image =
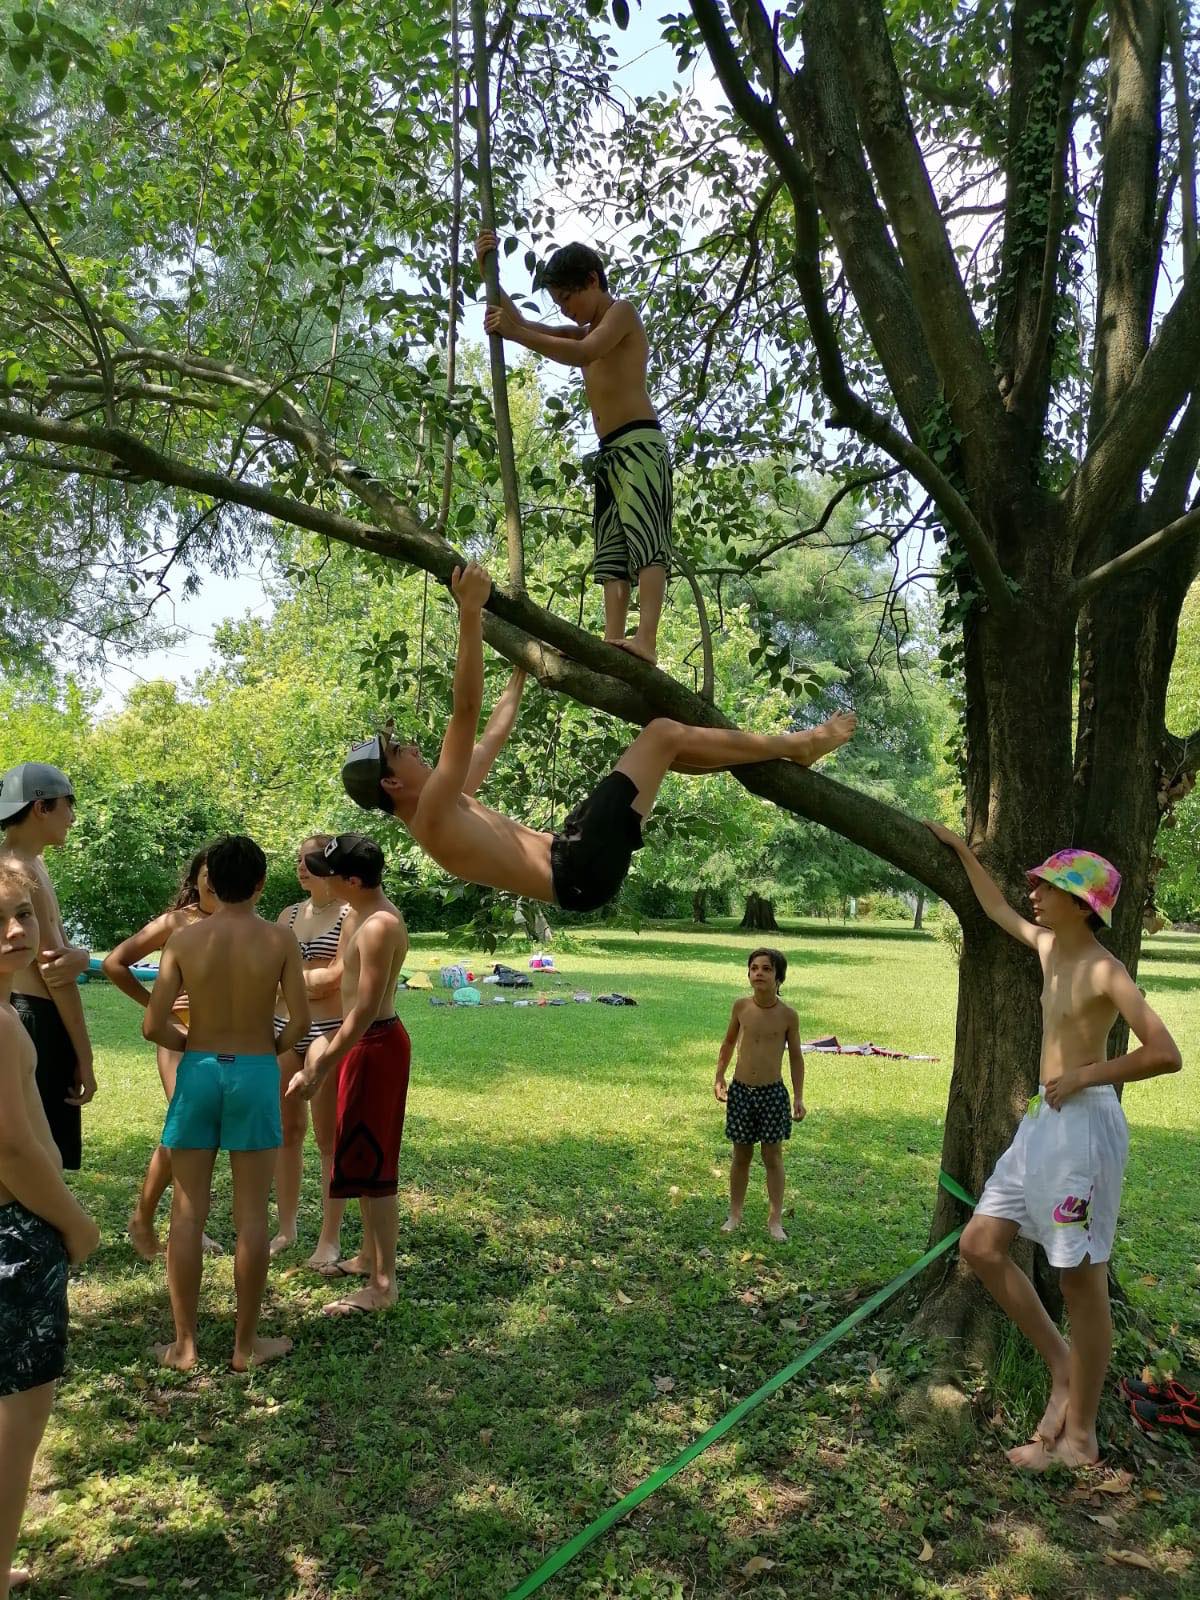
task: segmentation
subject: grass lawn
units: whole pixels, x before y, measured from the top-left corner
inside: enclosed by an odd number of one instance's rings
[[[639,1008],[435,1009],[418,993],[400,1001],[414,1044],[414,1074],[402,1162],[400,1306],[384,1318],[334,1322],[316,1313],[337,1291],[286,1256],[272,1270],[263,1329],[295,1337],[291,1359],[245,1379],[229,1372],[233,1299],[229,1260],[209,1263],[202,1307],[201,1368],[187,1379],[155,1368],[146,1347],[170,1335],[163,1269],[136,1261],[121,1228],[162,1119],[161,1087],[133,1005],[102,984],[84,990],[103,1093],[86,1114],[84,1192],[101,1219],[105,1242],[74,1287],[72,1367],[47,1438],[25,1536],[41,1597],[214,1596],[499,1600],[548,1554],[751,1391],[924,1248],[938,1163],[955,1012],[954,961],[937,939],[892,926],[848,929],[805,922],[778,938],[793,962],[784,994],[800,1011],[806,1038],[827,1032],[940,1055],[939,1064],[810,1056],[806,1092],[810,1115],[787,1149],[789,1243],[769,1242],[761,1167],[754,1172],[744,1232],[722,1237],[728,1152],[711,1085],[716,1048],[743,980],[748,936],[731,929],[590,933],[558,960],[572,986],[633,993]],[[1200,1477],[1193,1454],[1144,1442],[1114,1405],[1104,1413],[1109,1464],[1130,1474],[1087,1484],[1018,1480],[1000,1453],[1029,1430],[1042,1401],[1031,1365],[1013,1345],[996,1383],[979,1376],[974,1403],[922,1422],[904,1403],[931,1360],[898,1316],[870,1318],[545,1587],[547,1599],[925,1596],[985,1600],[1200,1595]],[[1200,1212],[1196,1186],[1200,1083],[1200,939],[1165,935],[1149,947],[1141,979],[1179,1038],[1190,1071],[1131,1088],[1125,1100],[1134,1136],[1117,1261],[1131,1300],[1188,1368],[1200,1367]],[[467,956],[437,936],[418,936],[411,965]],[[302,1239],[314,1240],[319,1206],[314,1150],[302,1210]],[[211,1233],[230,1242],[228,1171],[222,1168]],[[1128,1371],[1146,1347],[1127,1330],[1122,1355]]]

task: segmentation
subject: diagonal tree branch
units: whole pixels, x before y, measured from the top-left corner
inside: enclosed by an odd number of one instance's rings
[[[1076,541],[1080,544],[1111,517],[1114,502],[1126,498],[1128,486],[1145,469],[1165,435],[1174,416],[1200,382],[1200,272],[1191,273],[1163,319],[1146,354],[1108,416],[1105,427],[1094,440],[1063,496]]]
[[[1071,600],[1077,606],[1082,606],[1092,599],[1101,588],[1135,568],[1143,565],[1183,539],[1200,535],[1200,508],[1196,508],[1148,536],[1132,547],[1097,567],[1075,583],[1071,592]]]
[[[841,0],[839,36],[864,144],[906,272],[922,332],[953,419],[963,434],[961,450],[966,481],[996,484],[1007,476],[1012,457],[1003,405],[914,130],[895,61],[881,0]]]
[[[758,138],[783,175],[793,201],[796,224],[796,274],[818,358],[822,387],[832,406],[834,425],[849,427],[887,452],[922,484],[949,525],[961,538],[990,605],[1000,615],[1010,615],[1014,607],[1012,591],[989,539],[960,492],[925,453],[851,388],[844,367],[836,328],[830,313],[820,270],[820,216],[810,174],[767,103],[751,87],[723,22],[715,0],[691,0],[692,10],[730,105]]]
[[[388,514],[384,527],[298,500],[263,485],[200,468],[157,449],[127,430],[82,425],[0,409],[0,432],[84,452],[86,469],[97,456],[122,465],[128,473],[223,503],[232,504],[426,571],[447,585],[460,556],[449,543],[429,532],[378,483],[377,498]],[[511,596],[494,586],[485,618],[485,636],[502,655],[527,667],[545,686],[637,724],[664,715],[699,726],[730,726],[720,710],[693,691],[539,606],[526,596]],[[947,857],[923,826],[894,808],[823,775],[788,763],[772,762],[738,769],[736,776],[750,791],[796,814],[831,827],[915,877],[955,907],[966,907],[968,898]]]

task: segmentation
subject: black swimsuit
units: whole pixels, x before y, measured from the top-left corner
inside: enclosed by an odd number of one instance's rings
[[[597,909],[612,899],[619,891],[629,870],[632,854],[642,847],[641,816],[632,806],[638,789],[629,775],[616,770],[603,779],[583,802],[567,816],[561,829],[553,835],[551,847],[552,878],[556,902],[564,911],[585,912]]]

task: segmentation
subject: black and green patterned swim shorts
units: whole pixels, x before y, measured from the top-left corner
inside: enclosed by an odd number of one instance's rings
[[[672,551],[672,468],[666,442],[657,421],[635,421],[613,430],[602,439],[595,467],[595,498],[593,524],[595,547],[593,574],[596,583],[623,580],[636,583],[641,569],[660,565],[670,574]]]
[[[62,1235],[49,1223],[17,1202],[0,1205],[0,1396],[28,1391],[61,1377],[65,1367],[68,1319],[68,1258]]]

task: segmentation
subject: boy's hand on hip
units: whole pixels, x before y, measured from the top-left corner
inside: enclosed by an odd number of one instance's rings
[[[796,1098],[794,1102],[792,1115],[793,1121],[798,1122],[803,1121],[806,1116],[806,1107],[801,1099]]]
[[[460,609],[482,610],[491,593],[492,581],[487,571],[477,562],[472,560],[464,567],[455,567],[451,580],[451,590]]]
[[[727,1088],[725,1079],[722,1075],[718,1074],[714,1082],[714,1093],[715,1097],[719,1102],[724,1103],[727,1101]]]
[[[1086,1074],[1088,1070],[1087,1066],[1065,1069],[1059,1077],[1046,1083],[1044,1092],[1046,1104],[1056,1111],[1061,1111],[1064,1101],[1087,1086]]]

